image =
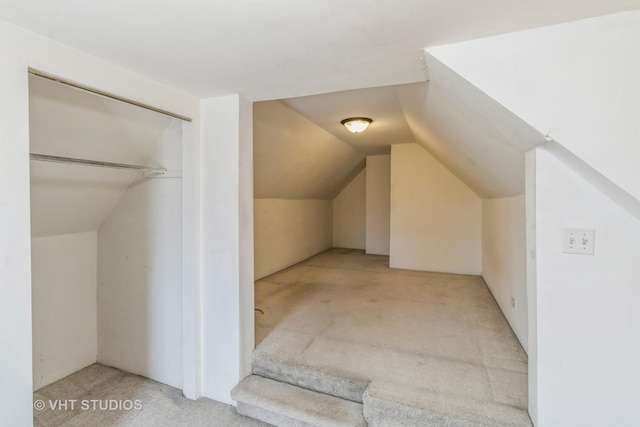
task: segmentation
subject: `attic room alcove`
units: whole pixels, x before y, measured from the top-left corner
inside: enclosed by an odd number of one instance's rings
[[[525,154],[545,141],[540,133],[432,56],[426,55],[430,81],[390,86],[358,89],[254,103],[254,211],[255,279],[259,280],[333,247],[360,250],[367,254],[388,256],[388,266],[392,268],[482,276],[525,350],[528,342],[525,237]],[[372,117],[373,124],[363,134],[349,134],[340,123],[343,118],[356,116]]]
[[[183,387],[182,334],[182,182],[181,177],[183,124],[181,120],[143,108],[67,86],[39,76],[29,75],[30,152],[39,154],[135,165],[160,167],[169,171],[163,176],[148,176],[137,170],[96,167],[88,165],[31,161],[31,183],[33,366],[34,391],[96,362],[145,376],[178,388]]]
[[[362,413],[368,425],[451,425],[467,419],[474,425],[531,425],[528,414],[528,311],[526,265],[525,154],[543,140],[542,135],[432,57],[428,58],[430,81],[390,86],[358,89],[254,103],[254,232],[256,344],[252,359],[252,376],[242,380],[233,393],[240,414],[252,416],[245,404],[270,409],[268,387],[283,383],[362,404],[353,410],[357,420],[344,425],[360,425]],[[372,125],[362,134],[349,134],[341,124],[342,118],[371,117]],[[471,414],[451,408],[471,407],[479,402],[494,409]],[[269,423],[271,414],[255,417]],[[430,395],[440,404],[429,406]]]

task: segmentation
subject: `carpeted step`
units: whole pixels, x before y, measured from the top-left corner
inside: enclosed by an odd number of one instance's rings
[[[231,397],[238,402],[237,413],[281,427],[297,427],[318,426],[345,427],[368,426],[363,416],[362,404],[310,390],[256,375],[250,375],[242,380],[232,391]]]
[[[482,401],[423,390],[402,387],[402,391],[389,384],[378,385],[374,382],[365,392],[363,398],[363,413],[369,427],[419,426],[424,427],[455,426],[464,427],[468,426],[532,427],[532,425],[526,409],[494,402]]]
[[[292,362],[276,357],[269,353],[257,349],[253,352],[252,361],[252,372],[257,375],[322,393],[361,403],[363,394],[370,382],[368,379],[359,378],[333,370],[320,367],[310,367],[296,362]]]

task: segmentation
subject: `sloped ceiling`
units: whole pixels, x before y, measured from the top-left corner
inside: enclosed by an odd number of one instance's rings
[[[254,103],[254,197],[260,198],[305,199],[333,199],[364,160],[364,154],[358,151],[278,101]]]
[[[175,139],[177,120],[153,112],[67,87],[32,75],[29,80],[30,90],[30,148],[32,153],[132,164],[145,165],[152,155],[161,138],[170,137]],[[134,171],[31,161],[31,220],[33,237],[74,233],[97,230],[109,214],[131,181],[139,174]]]
[[[398,95],[407,120],[417,141],[470,188],[483,198],[506,197],[524,193],[524,153],[536,145],[544,143],[544,137],[529,125],[438,61],[429,56],[428,61],[431,80],[425,84],[398,87]]]
[[[470,83],[432,57],[427,56],[431,80],[427,82],[357,90],[289,99],[282,101],[308,119],[308,126],[314,125],[335,136],[333,140],[336,147],[347,144],[362,155],[388,153],[390,145],[398,143],[419,143],[482,198],[506,197],[524,193],[524,153],[536,145],[546,142],[541,134]],[[303,133],[309,130],[290,126],[291,120],[287,117],[266,116],[264,112],[256,115],[263,123],[254,129],[256,149],[262,150],[264,128],[267,121],[282,134],[287,134],[291,144],[268,157],[256,158],[256,188],[264,188],[267,178],[270,184],[268,194],[292,194],[285,186],[294,186],[306,189],[297,193],[298,197],[318,198],[324,182],[321,175],[293,174],[295,170],[308,168],[301,163]],[[351,134],[340,124],[340,120],[351,116],[365,116],[374,119],[371,127],[361,134]],[[351,176],[347,171],[354,164],[348,163],[335,164],[332,173],[323,168],[316,171],[332,174],[331,191],[323,193],[322,199],[333,193],[333,189],[341,187],[336,178]],[[320,158],[319,154],[326,150],[325,155],[331,150],[328,144],[317,144],[313,156]],[[280,162],[273,163],[266,174],[264,162],[272,162],[277,155]],[[270,139],[284,141],[283,136]],[[272,103],[261,103],[256,105],[272,105]]]
[[[417,142],[405,118],[397,95],[399,87],[391,86],[374,88],[352,90],[312,96],[284,99],[285,104],[365,155],[388,154],[390,144]],[[351,133],[341,124],[341,120],[351,117],[361,117],[363,116],[370,118],[374,121],[364,133],[356,134]]]
[[[640,7],[640,0],[534,0],[524,1],[502,0],[382,0],[366,2],[359,0],[334,0],[312,1],[288,0],[271,1],[185,0],[84,1],[74,0],[0,0],[0,18],[200,97],[208,97],[239,93],[253,100],[267,100],[369,87],[424,81],[423,48],[570,21]]]
[[[430,53],[526,122],[564,147],[635,198],[640,200],[640,180],[638,176],[638,165],[640,161],[640,86],[640,10],[487,38],[433,48]]]
[[[331,0],[309,3],[286,1],[275,6],[267,2],[250,2],[143,0],[131,2],[80,2],[72,0],[0,0],[1,18],[202,98],[238,93],[252,100],[284,99],[284,103],[332,136],[334,144],[323,154],[320,144],[304,149],[292,141],[309,141],[306,136],[292,136],[287,123],[267,130],[263,139],[260,128],[256,132],[256,197],[327,198],[340,188],[364,155],[385,152],[389,143],[418,141],[481,196],[494,198],[523,192],[523,151],[540,142],[540,137],[446,67],[440,66],[423,52],[425,48],[640,8],[640,0],[541,0],[525,4],[506,0],[471,1],[418,0],[370,2],[364,9],[358,0]],[[344,133],[337,120],[354,114],[377,117],[369,140]],[[283,148],[278,156],[291,155],[286,162],[260,148],[263,140],[274,141],[263,145]],[[296,97],[362,88],[375,88],[350,93],[321,95],[315,101]],[[418,83],[411,89],[388,85]],[[374,140],[376,126],[382,138]],[[363,13],[343,13],[347,10],[359,10]]]

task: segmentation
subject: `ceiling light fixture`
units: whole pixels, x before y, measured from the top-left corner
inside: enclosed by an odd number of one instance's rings
[[[372,122],[372,119],[363,117],[355,117],[351,118],[348,118],[341,121],[341,124],[345,126],[347,130],[353,133],[360,133],[366,130]]]

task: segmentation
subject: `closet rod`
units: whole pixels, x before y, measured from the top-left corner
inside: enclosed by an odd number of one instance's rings
[[[101,96],[112,99],[149,110],[175,118],[188,122],[192,122],[191,118],[174,113],[154,107],[126,98],[83,85],[65,80],[52,75],[29,68],[28,72],[33,75],[43,78],[65,85]]]
[[[107,162],[92,160],[72,158],[40,154],[30,153],[30,160],[60,163],[68,163],[93,166],[108,168],[127,169],[156,174],[163,174],[168,171],[163,168],[156,167],[142,166],[118,163]]]

